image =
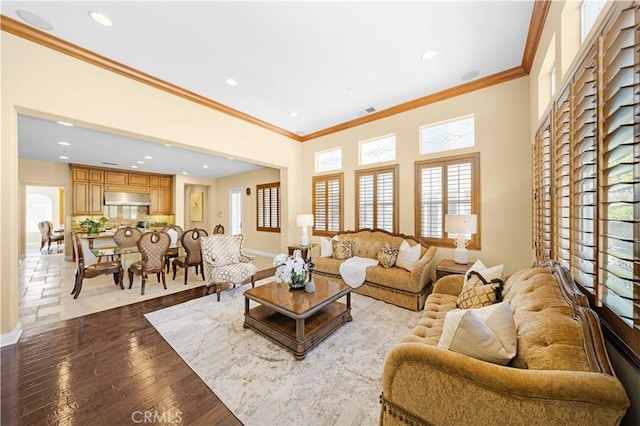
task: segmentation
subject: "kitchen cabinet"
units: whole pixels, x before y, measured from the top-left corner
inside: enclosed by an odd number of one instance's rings
[[[98,182],[87,182],[79,181],[73,183],[73,204],[72,208],[73,214],[94,215],[103,215],[103,184]]]
[[[105,184],[127,185],[129,180],[129,174],[126,172],[107,171],[105,174]]]
[[[150,187],[150,193],[151,201],[150,214],[172,214],[172,199],[171,188],[154,187]]]

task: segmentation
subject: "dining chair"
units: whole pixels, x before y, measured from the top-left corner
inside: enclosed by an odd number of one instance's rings
[[[128,289],[132,289],[133,279],[133,275],[141,275],[142,279],[141,284],[141,295],[144,295],[146,279],[149,274],[155,273],[159,283],[161,278],[164,289],[167,289],[165,275],[165,266],[164,259],[165,253],[169,247],[171,239],[168,233],[160,231],[150,231],[143,233],[137,243],[138,249],[142,256],[142,260],[131,264],[128,270],[130,284]]]
[[[102,275],[113,274],[115,284],[120,286],[121,289],[124,289],[123,281],[124,273],[120,260],[100,263],[95,263],[90,265],[86,265],[82,244],[80,238],[77,233],[73,233],[72,238],[76,261],[75,285],[71,293],[74,299],[77,299],[81,291],[84,278],[93,278]]]
[[[179,251],[178,242],[180,241],[183,234],[183,230],[180,226],[171,224],[173,225],[168,225],[163,228],[162,231],[167,232],[171,238],[171,242],[166,254],[165,253],[165,258],[166,272],[169,273],[171,259],[174,259],[179,256]]]
[[[217,296],[217,301],[220,301],[221,286],[225,283],[230,283],[233,287],[250,278],[252,287],[255,287],[255,277],[257,269],[255,265],[250,262],[256,257],[245,255],[242,251],[243,234],[233,235],[215,234],[208,237],[203,237],[201,242],[203,263],[205,271],[205,277],[207,284],[207,295],[214,285]]]
[[[113,236],[114,242],[118,248],[137,247],[137,243],[143,233],[140,229],[133,227],[127,227],[116,230]],[[123,265],[123,269],[128,271],[129,266],[134,263],[141,260],[141,254],[139,253],[129,253],[120,255],[120,259]]]
[[[43,221],[38,223],[38,228],[41,233],[41,245],[40,250],[42,251],[46,243],[47,245],[47,251],[50,251],[50,247],[52,242],[56,242],[58,250],[60,249],[60,245],[61,241],[64,241],[64,233],[53,233],[53,223],[50,221]]]
[[[205,279],[202,265],[201,242],[201,238],[208,236],[207,232],[203,229],[194,228],[184,232],[181,239],[181,244],[187,255],[174,258],[173,263],[173,275],[172,279],[175,280],[177,269],[179,267],[185,269],[184,284],[187,285],[188,277],[188,271],[190,266],[195,266],[196,274],[201,273],[203,280]]]
[[[224,226],[222,224],[218,224],[214,227],[213,232],[213,234],[224,234],[225,232]]]

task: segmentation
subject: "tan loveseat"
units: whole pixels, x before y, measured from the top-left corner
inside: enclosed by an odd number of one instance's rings
[[[555,264],[549,263],[514,273],[505,283],[504,300],[509,301],[517,332],[517,349],[515,358],[506,366],[493,364],[437,347],[446,312],[456,308],[456,302],[463,285],[463,276],[447,276],[437,281],[426,303],[424,314],[411,334],[389,352],[385,362],[382,381],[380,425],[424,424],[441,425],[473,424],[614,425],[619,423],[630,403],[624,389],[614,374],[605,349],[598,318],[576,287],[567,271]]]
[[[344,241],[351,241],[352,251],[353,256],[376,259],[385,242],[392,247],[399,248],[404,240],[413,248],[417,243],[422,246],[419,260],[415,264],[411,271],[395,266],[387,268],[378,265],[367,268],[365,281],[361,286],[354,289],[355,292],[406,308],[419,311],[424,305],[425,300],[431,288],[431,278],[433,258],[437,248],[426,246],[413,237],[400,234],[393,234],[383,230],[364,229],[356,232],[348,231],[337,234],[335,238]],[[320,257],[320,247],[316,246],[313,250],[314,274],[330,277],[341,280],[339,268],[344,261],[331,257]]]

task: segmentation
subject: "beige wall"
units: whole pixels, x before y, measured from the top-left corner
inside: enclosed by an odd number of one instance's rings
[[[19,234],[19,255],[25,254],[26,248],[25,243],[26,227],[24,220],[26,216],[26,185],[56,185],[65,189],[65,216],[64,221],[65,229],[70,229],[71,197],[72,197],[71,172],[68,164],[37,161],[24,159],[20,159],[18,163],[19,183]],[[72,254],[72,246],[68,231],[65,236],[65,255],[71,258]]]
[[[17,133],[17,113],[24,113],[44,118],[71,121],[83,125],[158,142],[168,142],[175,145],[250,161],[277,168],[283,168],[283,217],[300,212],[301,174],[301,144],[283,136],[94,66],[7,33],[2,32],[1,45],[1,76],[2,96],[1,115],[0,186],[2,193],[0,200],[0,334],[10,333],[18,323],[18,289],[19,225],[20,221],[19,192]],[[289,233],[287,225],[280,235],[281,247],[296,238]],[[183,209],[176,205],[176,220],[180,219],[178,213]]]
[[[482,250],[469,252],[470,260],[480,259],[487,265],[504,263],[506,274],[531,265],[531,177],[528,172],[530,168],[528,77],[512,81],[417,109],[304,143],[303,148],[304,179],[303,184],[304,211],[312,211],[311,184],[314,168],[315,152],[339,146],[343,146],[344,198],[345,229],[353,229],[355,222],[355,182],[354,171],[358,168],[358,142],[395,132],[397,144],[397,160],[386,164],[399,164],[399,180],[400,206],[399,231],[414,236],[416,232],[414,224],[415,208],[414,162],[425,159],[439,157],[444,155],[419,155],[419,127],[470,114],[475,114],[475,147],[452,151],[448,155],[472,152],[481,152],[481,214]],[[436,259],[453,258],[453,250],[448,248],[438,248]]]
[[[225,228],[226,233],[230,233],[229,216],[229,189],[242,188],[243,214],[243,230],[244,238],[243,247],[250,251],[268,254],[276,254],[285,250],[277,233],[257,231],[256,226],[256,185],[281,181],[281,173],[279,169],[269,168],[264,168],[258,170],[218,179],[217,183],[216,224],[221,223]],[[297,236],[295,229],[291,228],[291,235],[294,240]],[[246,188],[251,188],[251,195],[247,196],[245,192]],[[296,225],[289,223],[283,222],[283,227]]]

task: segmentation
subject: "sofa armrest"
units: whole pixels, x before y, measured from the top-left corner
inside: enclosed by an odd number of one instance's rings
[[[447,294],[457,296],[461,293],[464,282],[464,275],[448,275],[439,279],[434,285],[433,293],[438,293]]]
[[[427,249],[427,250],[414,266],[411,272],[410,277],[410,281],[414,283],[418,284],[417,288],[422,289],[431,279],[431,269],[433,258],[436,252],[436,247],[432,246]]]
[[[457,353],[421,343],[400,343],[390,351],[385,362],[382,379],[383,397],[381,424],[395,422],[389,416],[417,417],[428,424],[529,424],[537,423],[556,424],[618,424],[630,403],[620,382],[613,376],[601,373],[552,370],[527,370],[492,364]]]

